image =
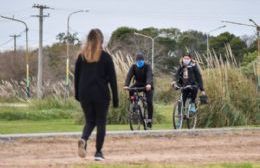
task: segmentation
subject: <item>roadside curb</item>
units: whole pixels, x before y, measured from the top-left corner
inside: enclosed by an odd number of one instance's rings
[[[189,130],[185,129],[181,130],[155,130],[143,131],[145,130],[139,131],[107,131],[107,137],[124,137],[143,136],[141,137],[150,136],[156,137],[167,136],[174,136],[172,137],[179,136],[208,136],[215,135],[236,134],[240,134],[246,132],[256,132],[260,133],[260,127],[248,127],[244,128],[221,128],[203,129],[199,129]],[[0,134],[0,140],[4,141],[22,139],[31,139],[52,138],[62,138],[60,137],[78,138],[81,136],[81,132],[64,132],[60,133],[43,133],[21,134]],[[94,138],[96,134],[94,131],[91,137]]]

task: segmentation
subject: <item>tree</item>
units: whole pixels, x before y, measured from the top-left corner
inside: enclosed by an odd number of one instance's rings
[[[240,38],[235,36],[235,35],[228,32],[225,32],[215,37],[210,38],[210,48],[215,50],[215,52],[221,54],[223,57],[226,53],[225,45],[229,43],[233,52],[234,56],[239,64],[243,59],[244,54],[247,52],[247,46],[245,42]],[[223,58],[225,58],[224,56]]]
[[[78,33],[72,33],[74,34],[69,33],[68,37],[64,32],[60,33],[56,36],[56,39],[60,42],[58,43],[63,43],[64,45],[67,41],[68,38],[69,43],[75,45],[80,44],[80,41],[78,37]]]

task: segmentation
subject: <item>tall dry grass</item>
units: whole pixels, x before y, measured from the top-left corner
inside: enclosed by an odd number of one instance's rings
[[[256,87],[253,81],[244,76],[241,70],[236,62],[229,45],[226,45],[226,55],[222,56],[218,56],[214,51],[210,52],[207,56],[203,55],[196,54],[197,61],[200,65],[204,80],[205,89],[209,98],[209,104],[206,106],[202,106],[200,110],[199,125],[202,127],[216,127],[231,126],[244,125],[255,124],[256,120],[257,107],[256,96],[257,98]]]

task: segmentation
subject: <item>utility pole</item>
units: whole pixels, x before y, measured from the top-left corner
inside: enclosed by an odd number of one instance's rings
[[[10,37],[14,38],[14,53],[16,53],[16,39],[21,36],[19,35],[13,34],[15,35],[10,35]]]
[[[43,95],[42,90],[42,83],[43,66],[43,55],[42,51],[43,43],[43,18],[45,17],[49,17],[49,13],[48,15],[44,15],[43,12],[44,9],[49,9],[50,7],[45,6],[47,5],[42,5],[37,4],[33,5],[33,8],[38,8],[39,10],[39,15],[36,15],[36,17],[39,17],[39,42],[38,59],[38,66],[37,83],[37,98],[40,99],[41,99]]]
[[[29,75],[30,77],[29,70],[29,54],[28,39],[28,32],[29,30],[27,25],[26,22],[25,22],[22,20],[17,19],[4,16],[0,16],[2,18],[14,21],[21,23],[25,26],[26,38],[26,90],[27,98],[31,97],[30,96],[30,82]]]

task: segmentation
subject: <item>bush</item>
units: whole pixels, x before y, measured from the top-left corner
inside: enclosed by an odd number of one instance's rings
[[[0,115],[0,119],[3,120],[43,120],[62,119],[66,119],[73,118],[75,111],[79,111],[79,108],[76,102],[76,101],[71,98],[65,100],[61,98],[57,97],[48,97],[48,98],[40,100],[30,100],[30,101],[27,107],[5,107],[1,108]]]
[[[58,109],[48,109],[36,111],[29,108],[22,108],[24,109],[18,108],[6,108],[1,110],[0,115],[1,120],[43,120],[62,119],[67,119],[72,118],[72,113],[74,113],[70,110]]]

